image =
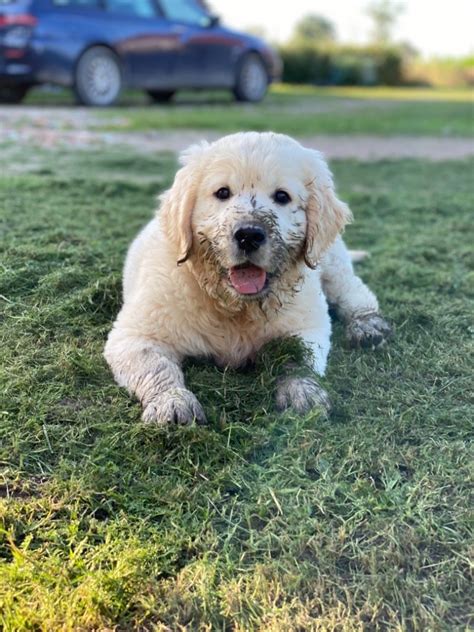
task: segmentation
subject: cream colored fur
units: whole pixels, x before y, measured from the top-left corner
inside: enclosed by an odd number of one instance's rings
[[[320,153],[303,147],[287,136],[269,133],[238,133],[211,143],[192,147],[181,156],[181,167],[171,188],[161,198],[160,210],[130,246],[124,270],[123,295],[124,303],[107,341],[105,355],[118,383],[137,396],[144,406],[144,419],[164,423],[205,422],[205,415],[195,396],[186,389],[180,365],[186,356],[212,358],[218,365],[238,367],[253,359],[262,345],[275,338],[298,335],[313,351],[313,370],[320,375],[324,374],[330,346],[329,301],[346,322],[356,343],[375,345],[384,340],[390,330],[379,315],[376,297],[353,272],[351,258],[339,234],[351,217],[350,209],[336,195],[331,174]],[[291,407],[302,413],[316,405],[328,405],[327,397],[314,378],[295,378],[290,375],[280,382],[276,396],[280,408]],[[259,296],[242,296],[229,284],[229,269],[248,260],[266,271],[269,285]],[[262,247],[248,257],[238,250],[234,235],[238,227],[256,223],[265,230],[267,238]],[[292,199],[287,205],[278,204],[273,198],[278,189],[284,189]],[[228,200],[217,200],[215,192],[226,186],[232,193]]]

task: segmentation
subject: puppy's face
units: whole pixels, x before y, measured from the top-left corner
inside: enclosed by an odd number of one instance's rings
[[[323,251],[334,239],[348,217],[348,210],[334,197],[331,176],[320,155],[304,148],[286,136],[271,134],[242,133],[226,137],[209,146],[194,149],[184,158],[185,166],[178,175],[167,199],[170,203],[174,197],[188,198],[175,212],[175,222],[184,215],[186,237],[181,247],[182,253],[181,260],[189,259],[200,278],[201,283],[212,295],[248,301],[262,299],[268,292],[277,290],[304,261],[313,268]]]
[[[193,232],[196,237],[198,258],[207,261],[219,271],[220,282],[223,287],[245,299],[253,299],[262,297],[292,264],[300,259],[306,236],[305,187],[300,174],[281,152],[275,155],[257,151],[242,157],[238,149],[212,156],[206,173],[199,184],[192,222]]]

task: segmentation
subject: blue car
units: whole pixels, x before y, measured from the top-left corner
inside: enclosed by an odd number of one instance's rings
[[[276,53],[259,38],[230,30],[221,25],[218,18],[210,13],[202,0],[0,0],[0,102],[19,103],[32,86],[47,83],[72,88],[79,103],[94,106],[107,106],[115,103],[124,87],[145,90],[154,101],[168,101],[179,89],[231,89],[238,100],[256,102],[263,98],[270,82],[281,75],[281,63]]]

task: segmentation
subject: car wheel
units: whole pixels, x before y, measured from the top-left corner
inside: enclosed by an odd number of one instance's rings
[[[237,71],[234,92],[235,97],[238,101],[257,102],[261,101],[265,97],[269,82],[268,74],[263,62],[259,55],[255,54],[248,54],[242,60]]]
[[[20,85],[16,86],[10,86],[0,87],[0,103],[15,104],[20,103],[24,98],[29,90],[31,86],[27,85]]]
[[[147,94],[151,97],[152,101],[158,103],[163,103],[168,102],[172,99],[175,94],[175,91],[155,90],[147,90]]]
[[[97,46],[89,49],[81,56],[76,66],[74,90],[79,103],[89,106],[109,106],[116,102],[121,92],[123,81],[120,63],[116,55],[108,48],[101,46]]]

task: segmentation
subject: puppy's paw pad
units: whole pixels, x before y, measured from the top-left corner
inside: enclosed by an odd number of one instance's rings
[[[195,421],[199,424],[203,424],[208,423],[201,405],[193,393],[184,388],[177,388],[166,391],[151,401],[144,409],[142,416],[142,421],[150,423],[156,423],[163,426],[170,425],[188,425]]]
[[[392,333],[392,327],[378,314],[376,313],[354,316],[347,326],[346,335],[349,343],[352,347],[375,348],[383,346]]]
[[[328,412],[332,406],[328,395],[324,389],[312,378],[304,377],[285,377],[280,380],[277,387],[276,396],[276,400],[277,408],[281,411],[290,409],[300,414],[304,414],[315,408],[321,408]]]

